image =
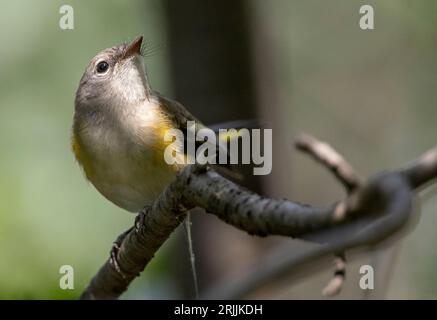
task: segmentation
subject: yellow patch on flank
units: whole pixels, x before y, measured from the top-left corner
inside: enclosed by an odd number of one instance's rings
[[[78,140],[74,134],[72,136],[71,142],[72,150],[78,163],[81,165],[87,178],[90,179],[90,176],[92,176],[92,168],[90,162],[87,158],[85,154],[83,152],[80,144]]]
[[[165,141],[164,138],[168,130],[174,128],[171,126],[169,121],[160,121],[156,123],[153,129],[157,134],[158,139],[155,147],[155,151],[153,160],[155,165],[162,168],[170,166],[165,162],[164,153],[166,149],[173,141]],[[177,170],[180,168],[178,166],[172,165],[172,169]]]

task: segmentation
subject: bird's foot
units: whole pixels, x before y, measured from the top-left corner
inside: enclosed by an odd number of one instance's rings
[[[134,228],[136,233],[140,233],[144,225],[146,215],[149,211],[151,209],[147,206],[146,206],[139,212],[135,218]]]
[[[120,276],[124,279],[126,279],[126,274],[121,270],[120,265],[118,261],[118,254],[121,247],[123,241],[126,237],[134,228],[135,227],[131,227],[131,228],[119,235],[115,241],[113,243],[110,252],[110,259],[109,261],[112,266]]]
[[[126,273],[122,270],[118,261],[118,256],[122,243],[128,234],[133,230],[134,230],[136,234],[140,233],[144,225],[145,217],[150,208],[146,207],[139,212],[135,218],[134,226],[129,229],[118,236],[116,240],[114,241],[110,251],[110,258],[109,262],[118,274],[124,279],[128,278],[127,277]]]

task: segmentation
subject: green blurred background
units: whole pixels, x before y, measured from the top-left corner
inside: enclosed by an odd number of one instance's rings
[[[108,256],[110,245],[119,233],[131,226],[134,217],[106,201],[84,178],[70,150],[70,139],[74,97],[79,80],[89,60],[100,50],[143,34],[154,44],[164,44],[161,50],[146,60],[152,87],[173,97],[168,62],[167,16],[162,1],[105,1],[1,0],[0,21],[0,178],[0,298],[57,299],[78,297],[81,291]],[[297,132],[305,131],[331,142],[365,175],[387,168],[399,166],[436,144],[437,56],[437,2],[432,0],[400,0],[366,1],[334,0],[328,1],[278,0],[269,2],[258,0],[246,3],[252,18],[251,30],[261,30],[262,37],[253,31],[252,45],[259,96],[258,113],[269,120],[283,149],[274,154],[278,166],[286,171],[276,170],[266,185],[270,194],[315,204],[326,204],[343,196],[339,188],[332,188],[333,182],[329,175],[302,156],[294,155],[289,143]],[[437,252],[433,244],[437,241],[437,195],[432,189],[434,197],[424,197],[421,220],[416,228],[396,250],[395,262],[390,265],[391,280],[386,298],[437,298]],[[179,250],[175,235],[158,254],[143,274],[130,288],[123,298],[177,298],[184,297],[176,270],[179,263],[174,253]],[[272,297],[292,298],[317,297],[330,272],[328,265],[327,272],[310,277]],[[375,31],[363,31],[358,28],[358,9],[361,4],[372,4],[375,10]],[[75,290],[59,289],[59,267],[71,264],[74,268]],[[59,9],[64,3],[74,7],[74,30],[61,30]],[[342,297],[356,298],[356,282],[352,276]],[[274,62],[267,84],[263,79],[267,58]],[[263,95],[266,84],[272,87],[267,90],[276,97],[273,104]],[[352,264],[350,274],[357,273]]]

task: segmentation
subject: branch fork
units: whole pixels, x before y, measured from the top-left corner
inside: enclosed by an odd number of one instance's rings
[[[196,206],[204,208],[206,212],[213,214],[225,222],[251,234],[260,236],[279,235],[307,240],[318,244],[314,249],[299,256],[291,256],[280,265],[271,266],[267,264],[248,274],[245,278],[215,286],[203,294],[200,298],[238,298],[266,283],[272,277],[286,270],[290,271],[310,260],[329,255],[335,255],[335,275],[324,290],[324,294],[331,295],[339,292],[344,281],[345,269],[344,251],[352,248],[372,245],[385,239],[404,226],[410,216],[412,199],[418,189],[422,188],[437,176],[437,147],[428,152],[406,168],[378,174],[365,181],[359,176],[348,162],[330,146],[308,135],[302,135],[297,139],[296,147],[309,155],[329,169],[345,188],[348,196],[344,200],[327,207],[315,207],[284,200],[266,198],[245,189],[228,180],[208,167],[196,165],[188,166],[179,173],[176,178],[152,204],[141,212],[134,227],[124,233],[117,245],[117,249],[98,271],[82,294],[80,299],[116,299],[126,290],[135,277],[141,273],[164,242],[184,219],[188,210]],[[113,259],[117,261],[118,269],[114,266]]]

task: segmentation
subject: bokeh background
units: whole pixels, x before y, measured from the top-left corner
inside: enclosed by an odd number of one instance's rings
[[[178,100],[206,123],[256,116],[274,130],[274,167],[271,175],[248,185],[265,194],[320,205],[329,204],[345,195],[329,174],[292,148],[293,137],[300,132],[308,132],[329,142],[342,152],[363,175],[402,165],[436,144],[437,94],[437,2],[432,0],[386,0],[382,1],[322,0],[180,1],[137,0],[128,2],[106,1],[1,0],[0,17],[0,299],[59,299],[76,298],[107,257],[112,241],[133,223],[134,217],[106,201],[84,178],[69,149],[74,97],[81,76],[89,60],[99,51],[142,34],[159,49],[146,63],[153,88]],[[363,292],[358,288],[359,266],[365,262],[374,265],[377,278],[375,291],[364,298],[437,298],[437,252],[434,245],[437,240],[437,195],[434,188],[421,196],[421,218],[414,230],[394,246],[370,252],[349,263],[347,284],[338,298],[363,299]],[[198,214],[195,218],[194,233],[201,288],[205,288],[266,261],[266,256],[279,245],[290,244],[290,250],[303,244],[278,238],[255,239],[221,223],[214,216]],[[189,260],[182,230],[178,230],[159,252],[143,274],[133,284],[123,298],[186,298],[192,296]],[[250,297],[295,299],[321,298],[320,291],[331,275],[333,266],[326,264],[325,270],[258,290]],[[376,30],[363,31],[358,27],[359,7],[364,4],[374,5]],[[75,290],[61,290],[59,268],[63,265],[74,266]],[[74,7],[74,30],[61,30],[59,9],[64,3]]]

